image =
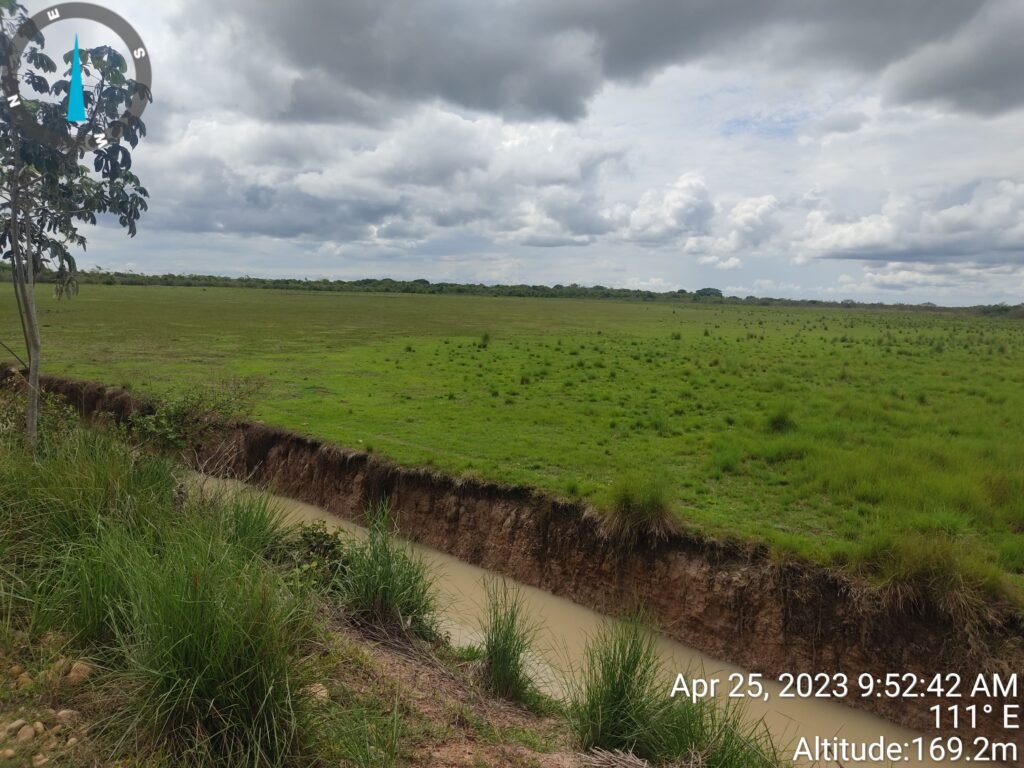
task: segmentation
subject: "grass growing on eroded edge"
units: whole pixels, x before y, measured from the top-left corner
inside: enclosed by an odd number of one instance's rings
[[[387,502],[380,502],[368,510],[367,538],[363,542],[354,541],[349,545],[343,577],[335,584],[342,603],[355,621],[391,632],[404,633],[426,640],[439,638],[437,602],[432,577],[425,563],[395,536]]]
[[[493,695],[526,703],[536,702],[537,692],[527,668],[528,659],[537,633],[537,627],[531,624],[526,612],[526,606],[520,591],[506,581],[495,578],[485,583],[486,609],[483,626],[482,658],[483,664],[482,674],[485,686]]]
[[[775,768],[784,764],[765,731],[758,726],[744,725],[740,711],[722,708],[713,702],[694,703],[670,697],[666,674],[657,656],[654,634],[637,618],[607,624],[588,644],[582,667],[571,681],[566,711],[569,724],[582,749],[628,752],[657,764],[700,758],[700,765],[713,765],[719,768]]]
[[[666,483],[662,479],[651,476],[636,475],[622,478],[611,488],[611,505],[602,512],[602,527],[609,536],[626,543],[634,543],[641,537],[662,538],[679,529],[679,519],[671,509]]]

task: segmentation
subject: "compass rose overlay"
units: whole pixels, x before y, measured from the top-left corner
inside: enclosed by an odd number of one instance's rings
[[[146,96],[151,92],[152,68],[148,50],[137,32],[123,17],[108,9],[92,3],[80,2],[69,2],[52,6],[36,14],[22,26],[8,47],[7,61],[0,63],[3,67],[2,82],[3,98],[7,101],[12,120],[24,134],[50,146],[76,151],[82,148],[83,141],[59,133],[40,125],[26,107],[21,96],[18,75],[24,51],[46,27],[62,21],[83,20],[95,22],[107,28],[120,39],[134,65],[136,83],[140,86],[139,93],[134,97],[120,119],[111,123],[104,132],[85,136],[91,148],[101,148],[120,139],[122,128],[141,116],[149,100]],[[72,67],[67,116],[69,123],[86,122],[77,34],[76,36]]]

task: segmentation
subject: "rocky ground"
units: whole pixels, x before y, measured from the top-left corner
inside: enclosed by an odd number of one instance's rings
[[[93,666],[85,660],[72,660],[62,656],[40,663],[47,655],[45,640],[33,653],[12,655],[0,650],[0,667],[3,671],[3,678],[0,682],[0,765],[7,766],[83,765],[92,763],[87,748],[89,726],[79,711],[70,704],[80,698],[94,672]]]
[[[395,764],[434,768],[499,766],[569,768],[589,764],[574,752],[563,721],[555,716],[539,716],[519,705],[490,698],[476,685],[476,663],[446,651],[371,638],[354,629],[340,624],[332,628],[334,649],[324,654],[329,665],[322,667],[322,678],[310,691],[315,698],[334,698],[341,701],[352,693],[394,702],[404,723],[401,753]],[[102,671],[86,660],[62,656],[63,640],[49,635],[33,645],[17,637],[0,650],[0,766],[66,766],[70,768],[130,768],[160,765],[160,760],[114,758],[98,727],[103,720]]]

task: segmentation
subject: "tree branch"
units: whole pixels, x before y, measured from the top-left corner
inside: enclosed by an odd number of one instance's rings
[[[9,353],[21,364],[22,368],[27,368],[28,366],[26,362],[14,351],[7,345],[2,341],[0,341],[0,345]]]

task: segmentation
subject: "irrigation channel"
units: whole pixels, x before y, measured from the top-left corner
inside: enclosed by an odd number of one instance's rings
[[[922,736],[926,742],[933,737],[900,727],[875,716],[832,701],[812,698],[782,698],[782,684],[774,680],[764,679],[764,688],[768,700],[744,698],[745,715],[752,721],[763,720],[777,744],[787,746],[783,754],[789,754],[804,737],[813,745],[816,736],[826,741],[839,737],[856,744],[873,744],[884,738],[886,743],[909,744]],[[550,695],[561,696],[569,671],[580,666],[587,640],[609,619],[604,615],[539,589],[518,584],[530,618],[539,628],[534,666],[537,682]],[[485,601],[485,581],[492,573],[422,545],[410,542],[408,546],[428,564],[437,581],[444,629],[456,644],[470,644],[480,638],[480,623]],[[657,640],[662,662],[670,678],[680,672],[688,679],[718,680],[719,698],[724,701],[737,676],[749,675],[741,668],[713,659],[686,645],[661,637]],[[340,529],[355,537],[365,537],[365,529],[313,505],[276,495],[271,496],[291,523],[324,522],[329,530]],[[824,762],[794,761],[797,766],[868,768],[893,765],[906,766],[954,765],[962,762],[904,757],[898,762]],[[196,474],[196,481],[205,491],[228,494],[241,492],[249,486],[237,481]],[[666,696],[671,688],[672,679],[668,679]]]

